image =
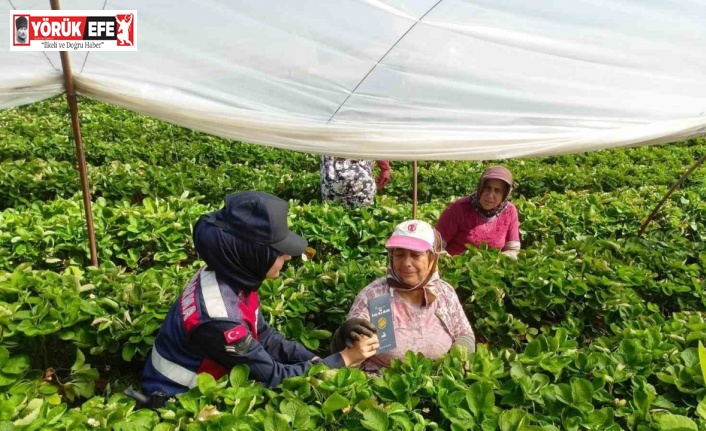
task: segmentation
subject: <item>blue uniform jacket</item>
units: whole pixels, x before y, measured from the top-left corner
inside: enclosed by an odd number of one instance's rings
[[[267,324],[260,314],[258,292],[238,293],[225,283],[219,283],[214,272],[205,267],[197,272],[169,312],[156,338],[152,352],[143,370],[142,383],[143,391],[147,394],[162,392],[169,396],[186,391],[196,385],[196,375],[201,372],[206,372],[218,378],[228,373],[232,367],[238,364],[249,365],[251,378],[269,387],[278,386],[285,378],[304,374],[311,366],[315,355],[299,343],[288,341],[278,332]],[[331,368],[339,368],[345,365],[340,352],[319,360]]]

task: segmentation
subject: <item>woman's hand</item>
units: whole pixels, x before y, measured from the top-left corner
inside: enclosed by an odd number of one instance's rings
[[[365,360],[375,355],[377,350],[380,346],[377,334],[372,337],[367,337],[363,336],[350,347],[346,347],[341,353],[347,367],[356,367],[362,363]]]
[[[390,166],[389,162],[385,161],[377,161],[377,164],[380,169],[379,176],[375,179],[376,185],[377,190],[379,191],[389,183],[390,179]]]

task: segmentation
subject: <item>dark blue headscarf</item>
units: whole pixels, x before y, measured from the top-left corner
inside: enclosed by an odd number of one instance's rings
[[[233,234],[211,222],[213,216],[218,220],[223,220],[218,211],[209,215],[201,217],[194,227],[194,242],[195,248],[201,259],[205,261],[209,270],[215,271],[218,281],[226,283],[237,292],[242,291],[248,292],[257,291],[264,280],[267,273],[278,257],[279,253],[269,246],[239,239]]]

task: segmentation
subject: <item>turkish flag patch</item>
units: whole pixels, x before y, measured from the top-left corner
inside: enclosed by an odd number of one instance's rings
[[[244,325],[240,324],[229,330],[224,332],[225,339],[227,344],[231,344],[239,341],[243,339],[248,335],[248,331]]]

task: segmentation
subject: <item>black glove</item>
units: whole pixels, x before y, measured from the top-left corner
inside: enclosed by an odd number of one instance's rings
[[[164,407],[169,397],[165,394],[161,392],[154,392],[152,396],[148,397],[140,392],[136,391],[131,388],[126,388],[123,393],[127,396],[134,399],[136,402],[136,408],[139,409],[144,408],[148,408],[154,410]]]
[[[363,336],[371,337],[378,332],[373,324],[365,319],[357,318],[351,318],[343,323],[336,331],[333,337],[331,345],[331,352],[336,353],[341,351],[348,347],[350,347]]]

